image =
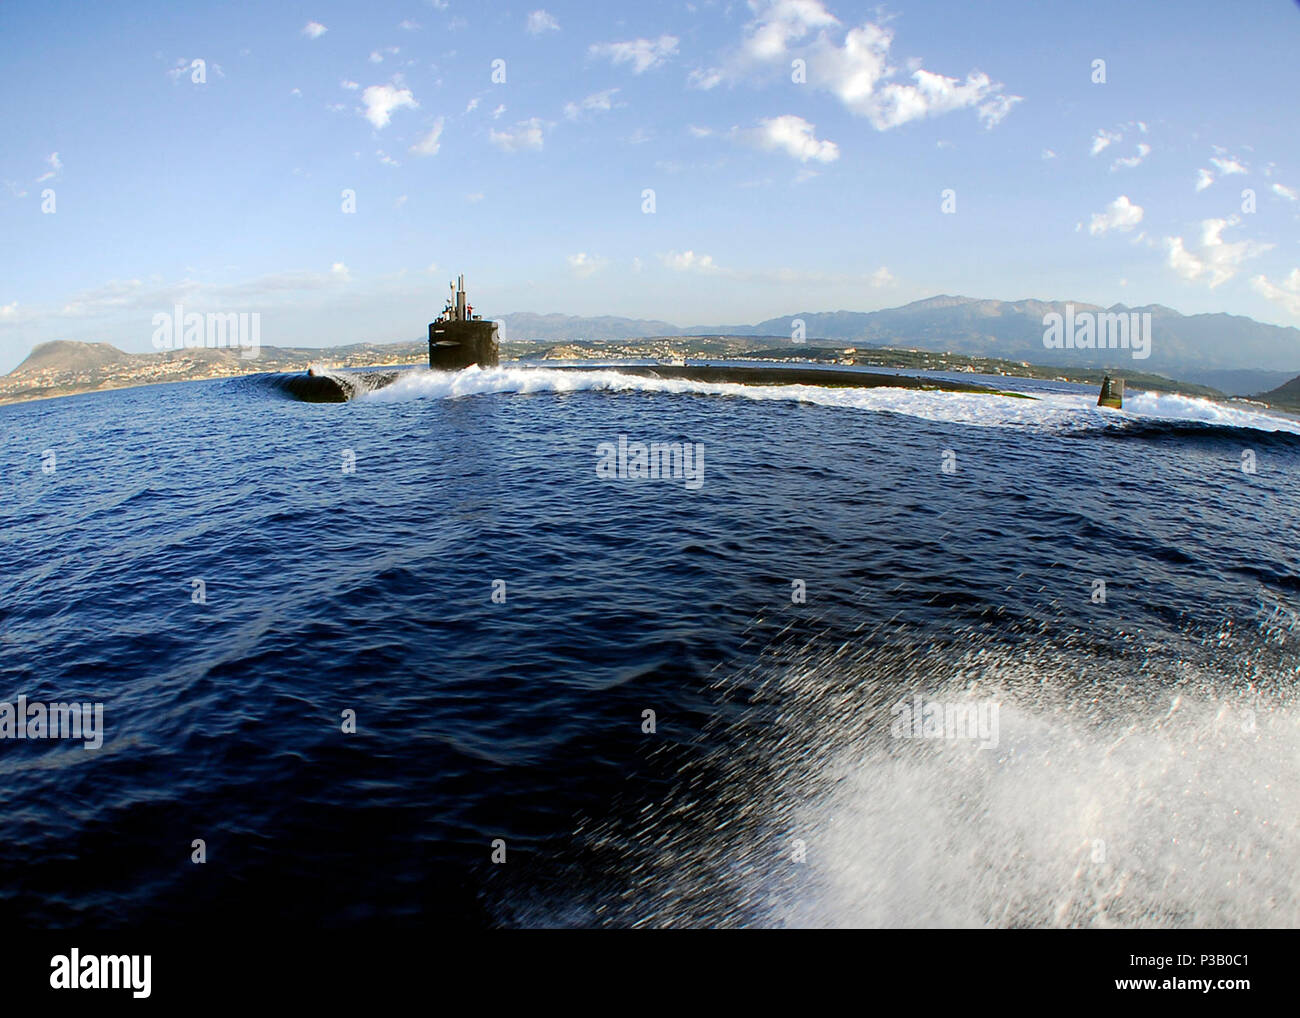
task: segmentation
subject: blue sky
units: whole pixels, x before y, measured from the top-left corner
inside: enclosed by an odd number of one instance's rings
[[[151,350],[152,315],[171,310],[261,312],[263,344],[312,345],[419,338],[456,272],[467,273],[472,303],[488,316],[524,311],[656,317],[681,325],[743,323],[802,310],[872,310],[935,294],[1166,304],[1188,313],[1220,310],[1300,326],[1300,60],[1300,6],[1287,0],[1166,4],[1124,2],[864,3],[813,0],[507,4],[378,0],[372,3],[33,3],[0,5],[0,372],[45,339],[106,340],[128,350]],[[955,212],[942,212],[944,189],[955,191]],[[1093,82],[1095,60],[1105,60],[1105,83]],[[345,189],[355,193],[355,213],[343,212]]]

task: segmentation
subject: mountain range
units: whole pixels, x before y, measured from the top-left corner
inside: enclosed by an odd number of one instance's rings
[[[1240,394],[1261,391],[1300,374],[1300,329],[1261,323],[1247,317],[1224,314],[1185,315],[1163,305],[1102,307],[1082,302],[1033,300],[1005,301],[942,295],[875,312],[800,312],[751,324],[680,327],[664,321],[611,317],[587,318],[553,314],[520,313],[502,316],[509,338],[521,340],[618,340],[638,337],[717,335],[791,337],[797,321],[802,321],[806,341],[824,340],[874,346],[895,346],[1072,367],[1116,366],[1182,378]],[[1049,314],[1065,315],[1067,302],[1078,312],[1151,314],[1151,352],[1148,359],[1135,359],[1125,350],[1050,349],[1043,344],[1044,318]]]

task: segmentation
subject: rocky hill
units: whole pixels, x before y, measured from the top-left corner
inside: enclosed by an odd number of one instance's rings
[[[52,341],[35,346],[28,357],[8,374],[0,377],[0,403],[165,382],[174,382],[241,375],[250,373],[305,370],[312,363],[354,367],[384,364],[423,363],[428,356],[425,342],[389,344],[356,344],[328,349],[262,347],[257,358],[242,358],[238,349],[189,348],[152,353],[126,353],[107,343]]]
[[[1291,411],[1300,412],[1300,377],[1297,377],[1276,388],[1260,394],[1257,398],[1272,405]]]
[[[131,362],[131,356],[108,343],[87,343],[71,341],[52,341],[36,346],[25,360],[10,373],[10,377],[25,377],[43,373],[58,373],[102,370],[107,368],[126,365]]]

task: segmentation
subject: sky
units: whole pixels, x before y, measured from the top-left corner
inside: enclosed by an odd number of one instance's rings
[[[881,5],[819,0],[472,3],[465,1],[0,3],[0,371],[9,371],[40,341],[73,338],[150,351],[154,316],[171,310],[260,312],[262,344],[311,346],[418,339],[442,306],[449,279],[464,272],[476,314],[531,312],[654,318],[684,326],[752,323],[796,311],[875,310],[942,293],[1008,300],[1038,298],[1234,314],[1300,326],[1300,5],[1290,0],[1219,2],[901,2]]]

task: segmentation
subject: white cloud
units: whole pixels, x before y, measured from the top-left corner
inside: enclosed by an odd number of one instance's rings
[[[1090,155],[1095,156],[1099,154],[1112,144],[1121,140],[1123,136],[1122,132],[1117,131],[1113,132],[1103,129],[1099,129],[1093,139],[1090,151]]]
[[[1041,153],[1041,158],[1044,160],[1051,160],[1057,158],[1057,153],[1053,150],[1049,148],[1044,148]]]
[[[619,90],[617,87],[606,90],[589,95],[578,103],[570,102],[564,108],[565,115],[568,119],[575,120],[579,118],[583,111],[608,112],[614,106],[613,98]]]
[[[350,281],[350,274],[346,266],[338,261],[329,272],[311,271],[284,271],[233,284],[210,284],[188,279],[172,282],[154,282],[150,286],[140,279],[114,280],[102,286],[75,294],[63,306],[42,313],[52,317],[82,318],[135,309],[155,309],[175,303],[201,302],[213,310],[229,307],[247,306],[250,301],[269,302],[305,291],[328,290]]]
[[[1300,198],[1300,194],[1297,190],[1275,182],[1271,187],[1271,190],[1280,197],[1293,202]]]
[[[800,41],[815,29],[825,29],[841,24],[818,0],[774,0],[761,9],[759,4],[750,5],[759,13],[746,27],[740,50],[744,58],[755,61],[779,60],[784,56],[791,43]]]
[[[985,74],[974,70],[962,80],[926,70],[915,60],[906,62],[910,84],[893,80],[900,71],[889,59],[894,34],[887,28],[868,22],[846,31],[819,0],[754,0],[755,18],[746,26],[739,46],[724,55],[719,66],[694,70],[687,79],[694,88],[709,89],[725,82],[790,75],[792,59],[803,60],[811,86],[834,95],[853,114],[867,118],[877,130],[883,131],[914,121],[970,107],[988,129],[997,125],[1022,98],[1007,94]]]
[[[872,287],[883,288],[894,285],[895,279],[893,275],[887,267],[881,266],[871,275],[870,279]]]
[[[986,129],[991,129],[999,124],[1011,111],[1015,104],[1022,101],[1022,97],[1002,94],[995,94],[976,108],[977,117]],[[938,112],[946,112],[945,109]]]
[[[829,163],[839,158],[839,151],[836,144],[828,140],[818,140],[814,134],[815,126],[795,115],[783,115],[777,117],[760,119],[758,127],[741,133],[742,137],[758,147],[768,151],[782,151],[801,162],[815,161]]]
[[[1210,288],[1215,288],[1234,277],[1244,261],[1270,249],[1274,245],[1245,240],[1231,243],[1224,240],[1221,235],[1225,229],[1239,225],[1239,217],[1225,219],[1207,219],[1201,222],[1201,241],[1196,251],[1189,250],[1182,237],[1170,237],[1165,239],[1169,267],[1189,282],[1204,279]]]
[[[677,37],[665,34],[654,40],[643,38],[630,41],[598,44],[592,44],[588,51],[590,56],[607,58],[614,64],[631,63],[633,72],[639,74],[665,62],[676,53],[679,41]]]
[[[379,150],[375,153],[377,157],[382,164],[394,167],[401,166],[400,162],[389,156],[388,156],[383,150]]]
[[[46,158],[46,163],[51,169],[36,179],[35,183],[42,183],[55,177],[63,168],[63,164],[59,156],[58,152],[53,152]]]
[[[1282,305],[1290,314],[1300,317],[1300,268],[1295,268],[1280,285],[1272,283],[1265,275],[1254,276],[1251,280],[1252,288],[1269,300]]]
[[[719,69],[713,68],[711,69],[694,69],[688,75],[688,83],[691,87],[703,90],[709,90],[715,87],[724,80],[723,74]]]
[[[360,87],[358,83],[349,79],[344,79],[339,82],[341,87],[347,90],[356,90]]]
[[[500,104],[492,111],[491,115],[493,119],[498,119],[505,113],[507,108],[504,104]]]
[[[406,19],[399,23],[398,28],[405,31],[415,31],[421,28],[420,24],[410,19]]]
[[[400,89],[390,85],[377,85],[367,87],[361,95],[366,108],[363,114],[377,130],[389,125],[393,111],[403,108],[418,108],[418,103],[409,89]]]
[[[712,256],[694,253],[691,249],[683,252],[670,252],[660,257],[667,267],[677,271],[688,272],[713,273],[720,271],[719,267],[714,263]]]
[[[439,139],[444,125],[444,120],[440,116],[429,132],[417,140],[415,144],[411,146],[410,151],[418,155],[429,156],[436,154],[440,147]]]
[[[1200,192],[1211,186],[1215,178],[1213,173],[1206,169],[1200,168],[1197,172],[1197,178],[1195,188],[1196,192]]]
[[[1141,163],[1151,151],[1151,147],[1144,143],[1137,144],[1137,154],[1133,156],[1118,158],[1111,165],[1111,171],[1121,168],[1133,168],[1141,164]]]
[[[980,119],[990,128],[1002,119],[1020,97],[996,96],[1001,85],[995,85],[982,72],[971,72],[964,81],[918,68],[911,73],[914,84],[880,83],[896,70],[888,65],[888,53],[893,37],[887,30],[868,24],[848,32],[843,47],[836,47],[824,38],[813,46],[809,67],[813,82],[819,82],[839,98],[850,111],[867,117],[877,130],[887,130],[912,121],[977,106]]]
[[[548,31],[559,31],[559,25],[555,18],[542,8],[531,12],[528,16],[525,29],[531,34],[538,35]]]
[[[1204,270],[1204,264],[1187,250],[1181,237],[1172,237],[1165,240],[1166,249],[1168,253],[1168,265],[1178,274],[1189,281],[1198,277]]]
[[[311,39],[317,39],[329,30],[324,25],[314,21],[310,21],[301,29],[301,34]]]
[[[1143,208],[1132,203],[1126,195],[1121,195],[1108,205],[1106,211],[1092,215],[1089,227],[1089,233],[1095,236],[1104,234],[1112,230],[1123,232],[1131,231],[1142,219],[1144,212]]]
[[[535,117],[528,120],[518,122],[513,129],[509,129],[499,132],[494,129],[490,131],[490,141],[504,151],[511,153],[524,150],[542,150],[544,142],[544,122]]]
[[[574,274],[580,278],[586,278],[601,270],[607,263],[606,259],[583,252],[568,256],[567,261]]]
[[[1231,157],[1226,158],[1212,157],[1210,160],[1223,175],[1240,174],[1245,174],[1249,172],[1248,167],[1235,158]]]
[[[382,63],[384,58],[382,54],[377,51],[372,51],[369,55],[369,61],[372,63]]]

